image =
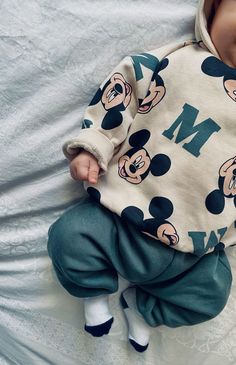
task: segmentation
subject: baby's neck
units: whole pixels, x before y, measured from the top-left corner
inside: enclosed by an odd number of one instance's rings
[[[231,67],[236,68],[236,41],[232,46],[228,47],[226,47],[221,51],[220,56],[224,63]]]

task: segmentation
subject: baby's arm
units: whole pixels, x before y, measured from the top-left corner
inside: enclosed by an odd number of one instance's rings
[[[73,179],[78,180],[82,180],[90,182],[88,183],[96,184],[97,182],[99,172],[100,168],[97,160],[91,153],[84,150],[83,150],[71,161],[70,166],[70,172]]]
[[[109,162],[119,146],[126,138],[129,127],[133,120],[138,110],[138,95],[137,90],[138,86],[136,81],[134,65],[131,57],[126,56],[104,81],[100,86],[86,110],[84,116],[83,126],[78,135],[70,140],[65,142],[63,146],[63,152],[69,160],[74,160],[81,151],[87,151],[96,158],[100,168],[99,175],[106,173]],[[77,165],[76,160],[71,166]],[[151,80],[145,80],[147,85]]]
[[[147,66],[149,65],[148,56],[140,57],[140,64],[137,59],[127,55],[110,74],[100,86],[85,112],[82,128],[77,136],[67,141],[63,145],[63,152],[70,162],[70,172],[73,179],[78,180],[83,180],[93,184],[97,183],[99,176],[106,173],[110,161],[112,157],[118,150],[120,146],[126,137],[130,126],[134,118],[138,111],[140,100],[145,97],[152,78],[153,69],[145,68],[142,62]],[[159,64],[157,58],[155,63]]]
[[[149,88],[152,83],[152,76],[155,75],[162,66],[161,60],[167,55],[177,49],[182,47],[183,43],[176,45],[169,45],[150,52],[132,56],[125,57],[100,86],[85,112],[84,117],[83,125],[78,135],[63,144],[63,151],[65,155],[71,162],[71,174],[73,178],[87,180],[96,184],[97,176],[99,176],[106,173],[108,165],[114,154],[118,152],[120,146],[126,138],[130,127],[135,117],[138,112],[143,113],[143,109],[139,107],[149,92]]]

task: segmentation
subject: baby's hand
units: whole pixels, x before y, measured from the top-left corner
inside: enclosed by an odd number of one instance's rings
[[[84,180],[89,182],[90,183],[95,184],[97,183],[98,175],[100,168],[98,164],[97,159],[90,153],[84,150],[83,150],[71,161],[70,166],[70,172],[73,179],[78,180]]]

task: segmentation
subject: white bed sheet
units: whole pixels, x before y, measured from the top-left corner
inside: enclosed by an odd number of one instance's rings
[[[153,330],[150,347],[145,354],[138,354],[128,345],[126,325],[118,300],[118,293],[111,296],[111,308],[116,320],[109,336],[95,339],[83,331],[84,318],[81,301],[67,294],[56,280],[46,249],[48,226],[84,193],[82,185],[73,181],[69,176],[67,163],[61,151],[61,145],[64,140],[75,135],[79,129],[84,111],[100,83],[125,55],[153,49],[176,39],[188,39],[192,37],[197,0],[116,0],[1,0],[0,5],[0,112],[1,119],[0,138],[0,335],[0,365],[115,365],[119,364],[154,365],[183,364],[200,365],[236,364],[236,290],[234,285],[227,306],[217,318],[197,326],[172,329],[162,326]],[[234,276],[236,273],[236,249],[227,249]],[[120,291],[128,284],[120,278]]]

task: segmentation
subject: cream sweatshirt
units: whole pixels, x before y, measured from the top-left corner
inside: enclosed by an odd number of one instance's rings
[[[96,157],[101,168],[97,185],[83,182],[88,194],[110,210],[133,224],[142,232],[156,239],[158,244],[164,244],[181,251],[193,253],[200,256],[206,253],[236,244],[236,70],[222,63],[207,31],[207,20],[211,12],[212,0],[201,1],[199,5],[195,29],[196,39],[138,54],[125,57],[101,85],[85,112],[82,129],[76,137],[64,143],[63,152],[70,161],[82,147]]]

